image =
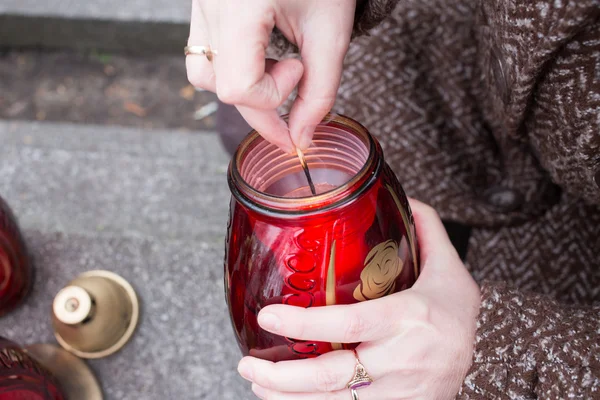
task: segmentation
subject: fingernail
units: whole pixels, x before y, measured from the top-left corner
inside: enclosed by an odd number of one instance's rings
[[[279,146],[282,151],[287,154],[295,154],[296,152],[294,147],[293,146],[286,143],[284,144],[282,144]]]
[[[306,150],[310,145],[314,131],[316,127],[314,126],[311,126],[303,128],[300,134],[295,142],[295,145],[302,150]]]
[[[265,398],[267,393],[266,389],[265,389],[260,386],[256,384],[253,384],[252,386],[252,390],[256,396],[260,398],[260,399],[264,399]]]
[[[252,368],[248,363],[243,360],[239,363],[238,367],[238,371],[241,376],[245,379],[249,381],[253,381],[253,373]]]
[[[258,322],[261,327],[272,332],[276,332],[280,329],[281,325],[281,320],[275,315],[266,313],[264,314],[259,314],[258,318]]]
[[[286,154],[295,154],[296,151],[294,145],[291,140],[292,139],[288,136],[283,136],[281,135],[271,139],[271,143],[277,146],[280,150]]]

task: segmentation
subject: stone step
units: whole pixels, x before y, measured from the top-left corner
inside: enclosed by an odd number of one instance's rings
[[[107,51],[123,51],[131,53],[144,53],[155,52],[181,54],[188,36],[191,1],[147,0],[122,1],[116,0],[92,0],[88,1],[62,0],[43,1],[31,0],[1,0],[0,5],[0,46],[15,47],[69,48],[78,49],[99,49]]]
[[[0,320],[0,334],[25,345],[41,342],[56,343],[52,333],[50,314],[52,299],[67,282],[84,271],[106,269],[122,275],[136,288],[142,307],[141,321],[133,338],[121,351],[107,358],[89,362],[101,382],[106,400],[219,399],[252,399],[249,387],[237,374],[236,367],[241,355],[235,342],[226,307],[223,284],[223,243],[229,195],[225,172],[228,160],[215,133],[197,134],[50,123],[0,122],[0,192],[16,213],[35,263],[36,273],[33,291],[22,306]]]
[[[0,122],[0,140],[2,144],[0,166],[0,193],[14,208],[24,226],[58,232],[96,234],[125,234],[129,236],[187,240],[194,243],[203,240],[219,241],[223,232],[228,208],[229,191],[226,181],[226,173],[229,159],[215,134],[194,134],[112,127],[46,123]]]

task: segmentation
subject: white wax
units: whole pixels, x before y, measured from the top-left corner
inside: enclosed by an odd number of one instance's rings
[[[307,186],[300,187],[286,194],[284,197],[292,198],[307,197],[313,196],[310,188],[307,184]],[[321,194],[336,188],[338,186],[327,183],[315,183],[315,190],[317,194]]]

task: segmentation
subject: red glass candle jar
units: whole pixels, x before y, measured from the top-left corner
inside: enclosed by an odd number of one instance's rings
[[[14,343],[1,337],[0,338],[0,399],[5,400],[64,400],[66,399],[62,393],[56,380],[52,374],[43,366],[27,354],[28,353]]]
[[[31,286],[32,280],[32,270],[26,247],[15,218],[7,203],[0,197],[0,316],[14,309],[27,295]]]
[[[304,153],[318,194],[312,196],[297,155],[284,154],[253,131],[240,145],[230,165],[228,176],[232,197],[226,242],[225,271],[226,296],[233,327],[243,354],[274,361],[314,357],[332,350],[350,348],[354,345],[305,341],[278,336],[262,330],[257,323],[257,315],[262,308],[270,304],[287,304],[302,307],[312,307],[352,303],[374,299],[400,291],[413,285],[419,274],[418,249],[414,223],[408,201],[397,179],[384,160],[381,147],[363,126],[348,117],[329,116],[317,127],[312,146]]]

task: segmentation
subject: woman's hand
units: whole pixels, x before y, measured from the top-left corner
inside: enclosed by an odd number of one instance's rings
[[[281,305],[273,305],[263,308],[258,317],[259,324],[265,329],[280,335],[299,339],[340,343],[362,342],[357,349],[360,360],[375,381],[371,386],[357,390],[361,400],[430,399],[442,400],[455,398],[471,364],[476,322],[480,304],[480,291],[456,253],[437,214],[432,208],[416,201],[411,202],[420,243],[422,274],[412,288],[383,298],[350,305],[304,308]],[[345,386],[354,374],[355,358],[351,351],[335,351],[312,359],[273,363],[251,357],[242,358],[238,369],[242,376],[253,382],[253,390],[261,399],[278,400],[330,399],[349,400],[353,397]]]
[[[303,149],[309,146],[315,127],[333,106],[340,82],[343,62],[350,41],[356,4],[355,0],[193,0],[190,35],[188,45],[209,46],[217,52],[211,64],[204,56],[192,55],[187,56],[188,78],[193,85],[215,92],[224,103],[235,104],[248,123],[270,141],[289,153],[297,146]],[[265,52],[275,26],[291,41],[299,47],[302,60],[290,59],[279,61],[265,59]],[[286,100],[298,84],[298,95],[290,112],[289,128],[279,116],[276,109]]]

